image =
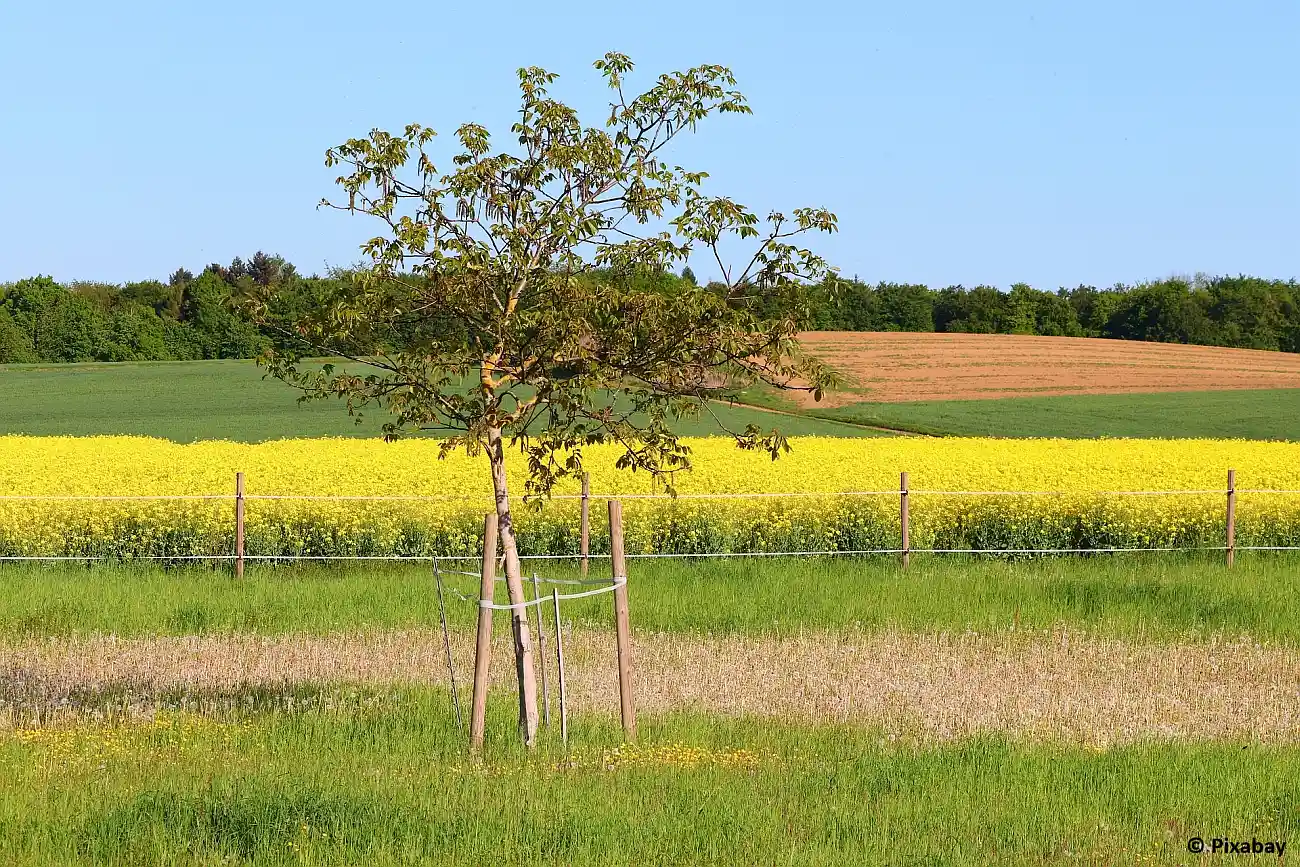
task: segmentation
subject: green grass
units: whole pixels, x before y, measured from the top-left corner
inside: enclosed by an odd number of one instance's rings
[[[1282,389],[1107,395],[1084,395],[986,400],[861,403],[813,412],[818,416],[918,433],[964,436],[1096,438],[1100,437],[1165,438],[1237,438],[1261,440],[1300,440],[1300,389]]]
[[[942,742],[865,727],[681,714],[641,717],[637,748],[622,750],[615,719],[577,714],[567,757],[553,728],[543,730],[535,756],[518,747],[512,699],[489,701],[488,749],[482,763],[470,762],[443,689],[318,683],[151,691],[128,683],[76,690],[67,702],[19,669],[0,673],[0,710],[45,727],[27,734],[0,733],[0,863],[133,865],[660,864],[914,865],[1183,864],[1190,837],[1300,841],[1300,750],[1244,741],[1143,741],[1100,750],[1065,742],[990,734]],[[1000,631],[1068,626],[1141,640],[1246,633],[1265,641],[1300,642],[1300,591],[1291,557],[1244,556],[1232,571],[1202,557],[1155,555],[1009,562],[918,558],[908,572],[885,560],[632,561],[632,621],[637,630],[790,635],[811,630]],[[126,564],[90,567],[11,565],[0,568],[0,641],[89,634],[330,633],[437,625],[437,603],[427,566],[252,567],[240,583],[212,569],[171,570]],[[567,603],[564,614],[580,623],[610,625],[608,596]],[[121,716],[128,708],[159,708],[161,724],[145,727]],[[464,632],[472,628],[474,605],[455,600],[450,620]],[[475,579],[448,576],[448,581],[472,596]],[[569,578],[573,569],[551,565],[541,573]]]
[[[0,366],[0,434],[57,435],[148,435],[185,443],[207,438],[251,442],[293,437],[379,436],[382,414],[370,412],[359,426],[339,401],[296,403],[297,391],[275,379],[263,379],[264,371],[249,361],[204,361]],[[749,422],[793,436],[871,436],[879,433],[836,421],[778,415],[749,407],[715,406],[719,421],[728,428],[742,431]],[[723,431],[708,415],[679,423],[677,432],[691,436],[717,435]]]
[[[1234,390],[1140,394],[1082,395],[974,400],[895,402],[860,402],[834,408],[816,407],[802,411],[788,396],[767,388],[753,388],[743,394],[744,402],[752,406],[901,432],[941,436],[1052,437],[1073,438],[1123,437],[1134,438],[1236,438],[1262,440],[1300,440],[1300,389]]]
[[[508,701],[493,704],[484,764],[469,763],[442,691],[410,689],[371,694],[345,691],[267,708],[238,717],[179,717],[148,732],[93,724],[37,744],[0,733],[0,860],[7,865],[88,864],[543,864],[1036,865],[1051,863],[1186,863],[1189,837],[1300,841],[1300,754],[1292,749],[1237,743],[1199,744],[1142,743],[1103,751],[990,736],[934,746],[890,741],[875,730],[843,727],[790,727],[749,720],[678,716],[642,720],[639,763],[606,752],[618,739],[612,720],[575,719],[570,765],[549,730],[531,759],[516,747]],[[721,758],[745,748],[757,758],[752,762],[684,767],[682,744]]]
[[[288,437],[378,436],[381,418],[372,413],[358,426],[337,401],[296,404],[296,392],[276,380],[262,378],[263,371],[248,361],[207,361],[100,364],[0,366],[0,403],[7,409],[0,419],[0,434],[61,435],[128,434],[156,436],[182,442],[216,438],[252,442]],[[858,403],[832,409],[798,410],[787,396],[759,389],[745,394],[746,406],[714,405],[720,423],[736,430],[751,422],[795,436],[876,436],[885,433],[872,427],[936,435],[1028,437],[1191,437],[1300,440],[1300,389],[1224,391],[892,403]],[[707,416],[677,425],[683,435],[716,435],[722,429]]]
[[[1244,555],[1230,572],[1215,560],[1155,554],[1014,563],[917,557],[908,572],[883,559],[833,560],[632,561],[630,595],[633,626],[646,631],[791,635],[807,630],[996,632],[1069,626],[1100,634],[1147,639],[1250,635],[1261,640],[1300,644],[1300,582],[1296,582],[1294,558]],[[57,567],[8,565],[0,569],[0,636],[12,639],[78,634],[321,633],[436,627],[440,621],[429,567],[251,567],[241,583],[207,568],[172,571],[140,566]],[[608,626],[611,619],[608,596],[565,603],[565,615],[585,624]],[[477,609],[448,592],[450,620],[454,626],[471,629]],[[477,579],[448,576],[447,583],[469,597],[477,596]],[[571,567],[537,566],[543,576],[574,577]],[[594,561],[600,575],[608,561]]]

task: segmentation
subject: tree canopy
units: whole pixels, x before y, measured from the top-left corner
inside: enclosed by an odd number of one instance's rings
[[[836,216],[820,207],[757,215],[728,197],[705,194],[706,173],[665,162],[669,144],[713,114],[750,113],[729,69],[713,64],[661,75],[645,92],[629,97],[630,58],[613,52],[595,63],[610,91],[609,113],[602,126],[587,126],[572,108],[549,95],[557,76],[535,66],[518,70],[520,105],[507,147],[499,150],[486,127],[470,122],[458,127],[449,165],[441,170],[431,153],[435,131],[412,123],[397,135],[377,129],[326,151],[326,164],[343,169],[337,180],[346,200],[320,204],[377,219],[382,232],[361,246],[369,262],[314,305],[286,305],[272,285],[244,284],[243,305],[255,322],[285,338],[262,353],[271,373],[301,389],[305,398],[343,397],[351,413],[376,404],[390,414],[386,436],[433,429],[446,433],[441,454],[460,448],[487,456],[511,603],[524,601],[506,470],[507,441],[527,456],[527,493],[544,497],[559,478],[582,471],[582,447],[608,441],[622,446],[620,465],[660,476],[689,468],[689,449],[674,432],[672,423],[755,381],[820,392],[834,380],[828,367],[802,353],[796,335],[812,323],[812,288],[833,272],[821,257],[795,242],[808,233],[836,231]],[[524,741],[533,744],[537,722],[531,639],[523,609],[513,610]],[[697,250],[715,258],[724,279],[703,286],[671,276]],[[741,448],[765,448],[774,458],[790,446],[779,432],[750,427],[732,433]],[[733,266],[723,261],[728,241],[748,242],[752,252]],[[344,356],[352,366],[302,364],[305,356]]]
[[[255,321],[295,338],[295,349],[272,347],[265,356],[271,370],[312,397],[341,396],[354,412],[376,404],[390,412],[389,434],[428,429],[453,432],[443,447],[479,450],[504,434],[529,457],[529,493],[546,494],[557,478],[580,470],[582,446],[611,440],[625,446],[623,465],[660,474],[689,466],[688,450],[672,432],[672,422],[755,381],[819,392],[831,381],[829,369],[802,354],[796,335],[812,324],[813,286],[832,272],[823,259],[795,242],[799,235],[836,230],[835,215],[822,208],[799,208],[760,219],[740,203],[702,191],[707,174],[664,162],[666,146],[711,114],[750,112],[726,67],[704,66],[661,76],[650,89],[632,98],[624,91],[632,62],[611,53],[596,63],[613,95],[604,127],[584,126],[573,109],[548,95],[557,76],[535,67],[519,70],[520,106],[509,149],[497,151],[487,129],[471,122],[458,127],[450,169],[440,171],[429,151],[436,133],[416,123],[395,134],[378,130],[329,150],[326,164],[345,169],[338,179],[346,200],[321,204],[378,218],[385,231],[362,246],[371,263],[327,304],[285,321],[274,316],[275,291],[247,293]],[[670,276],[692,253],[704,252],[721,263],[728,238],[752,242],[752,253],[735,266],[720,265],[724,280],[700,286]],[[733,431],[739,446],[777,453],[788,445],[778,431]],[[303,355],[338,354],[364,366],[302,368]]]

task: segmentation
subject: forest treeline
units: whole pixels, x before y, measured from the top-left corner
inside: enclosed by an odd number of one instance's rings
[[[1300,352],[1300,282],[1240,276],[1198,277],[1177,277],[1101,289],[1084,285],[1052,292],[1017,283],[1006,292],[991,286],[931,288],[923,285],[891,283],[868,284],[855,280],[841,281],[835,301],[824,292],[814,311],[814,327],[819,330],[991,333],[1109,338]]]
[[[1243,276],[1173,278],[1100,289],[1088,285],[1048,292],[1018,283],[1006,291],[990,286],[931,288],[921,284],[870,283],[845,278],[815,287],[810,314],[811,327],[820,330],[994,333],[1115,338],[1300,352],[1300,284],[1294,281]],[[303,276],[282,257],[259,253],[247,260],[237,258],[228,266],[213,264],[196,274],[180,268],[165,281],[149,280],[120,284],[89,282],[58,283],[45,276],[0,285],[0,363],[25,363],[252,358],[266,346],[292,339],[254,326],[239,315],[230,298],[254,286],[271,286],[287,320],[297,310],[324,303],[350,279],[346,270],[323,276]],[[456,329],[456,322],[411,322],[411,329]],[[696,280],[687,268],[681,276],[665,274],[644,278],[663,281]]]

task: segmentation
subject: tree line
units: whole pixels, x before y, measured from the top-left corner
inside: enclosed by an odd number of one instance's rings
[[[925,285],[840,278],[815,285],[808,294],[807,324],[814,330],[991,333],[1111,338],[1300,352],[1300,283],[1241,275],[1208,278],[1199,274],[1100,289],[1088,285],[1048,292],[1019,282],[1006,291],[991,286],[931,288]],[[247,259],[237,258],[229,265],[211,264],[196,275],[181,267],[165,281],[149,280],[119,284],[81,281],[61,284],[45,276],[0,285],[0,363],[183,360],[254,357],[269,347],[283,347],[293,342],[292,334],[252,323],[231,300],[255,288],[275,288],[279,318],[290,323],[300,312],[323,305],[348,286],[352,272],[340,269],[323,276],[303,276],[284,258],[259,252]],[[414,318],[409,327],[454,332],[458,323]],[[696,281],[689,268],[680,275],[658,274],[643,278],[652,281]],[[393,333],[393,342],[403,342],[402,333]]]
[[[841,280],[835,294],[820,286],[820,298],[814,305],[814,327],[819,330],[991,333],[1107,338],[1300,352],[1300,282],[1243,276],[1177,277],[1101,289],[1086,285],[1050,292],[1018,282],[1005,292],[991,286],[931,288],[923,285],[880,282],[872,285],[856,280]]]

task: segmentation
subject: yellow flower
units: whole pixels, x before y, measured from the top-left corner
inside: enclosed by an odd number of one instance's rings
[[[1300,444],[1235,441],[1116,440],[878,439],[803,438],[779,461],[737,449],[725,439],[688,439],[694,471],[676,474],[675,485],[687,498],[676,500],[629,498],[652,493],[648,475],[616,470],[617,447],[584,448],[584,462],[592,477],[593,550],[603,550],[602,499],[623,496],[627,549],[633,553],[894,548],[899,539],[899,471],[909,471],[912,547],[1024,548],[1223,545],[1226,470],[1235,467],[1238,489],[1300,489]],[[439,461],[437,442],[342,439],[286,440],[253,445],[216,441],[184,445],[142,437],[37,438],[0,436],[0,549],[0,556],[106,555],[111,556],[229,554],[233,549],[233,474],[245,473],[247,550],[249,554],[473,556],[491,498],[485,459],[456,454]],[[1237,544],[1300,544],[1300,495],[1243,492],[1237,496]],[[517,510],[522,547],[529,553],[566,554],[577,551],[578,484],[568,479],[541,511]],[[211,496],[207,499],[11,499],[70,496]],[[508,479],[515,498],[523,492],[526,465],[514,455]],[[691,499],[691,495],[801,493],[791,498],[761,496]],[[1115,496],[1112,491],[1208,491],[1210,493]],[[1019,496],[927,492],[1025,491]],[[396,497],[386,500],[327,498]]]

